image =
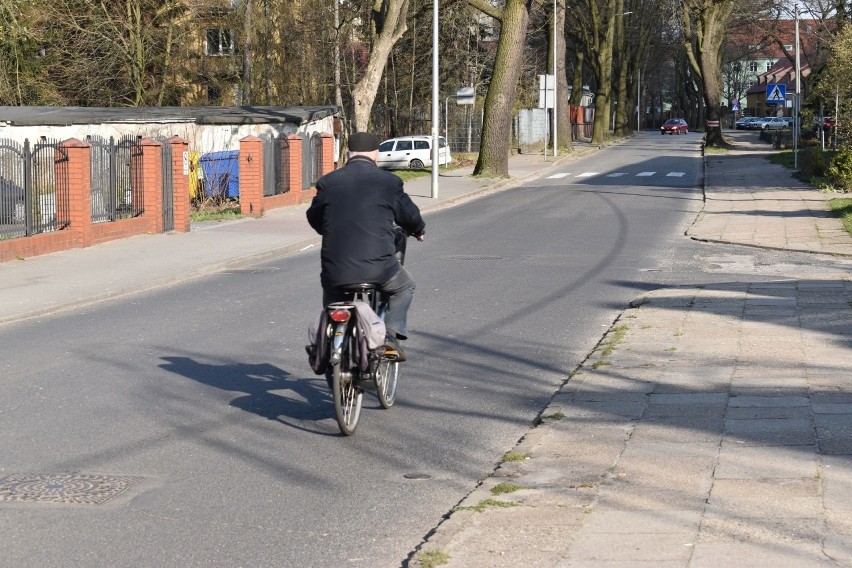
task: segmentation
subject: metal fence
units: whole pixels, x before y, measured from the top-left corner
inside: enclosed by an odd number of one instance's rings
[[[163,232],[171,231],[175,229],[174,216],[174,173],[172,164],[173,160],[173,150],[171,145],[166,138],[162,141],[162,206]]]
[[[263,196],[271,196],[290,192],[290,159],[288,135],[284,134],[275,135],[271,132],[260,136],[263,146],[264,163],[263,182]]]
[[[140,216],[144,211],[141,163],[142,152],[138,137],[126,136],[116,141],[113,136],[108,139],[91,135],[86,137],[91,147],[91,156],[90,167],[92,188],[91,193],[91,211],[93,223],[114,221],[118,219]]]
[[[61,229],[69,225],[68,189],[67,177],[61,173],[57,176],[57,170],[61,170],[61,164],[67,161],[67,155],[58,140],[41,139],[31,146],[28,139],[21,144],[12,140],[0,139],[0,240],[32,235]]]
[[[308,189],[314,186],[316,182],[322,175],[323,149],[322,138],[321,134],[317,133],[310,134],[302,133],[303,142],[302,163],[302,189]]]
[[[472,105],[460,105],[450,102],[444,109],[444,120],[441,127],[450,149],[451,153],[475,153],[479,151],[482,132],[483,108]]]
[[[323,154],[323,141],[322,136],[318,133],[314,133],[311,137],[310,152],[309,152],[311,161],[310,176],[310,182],[308,187],[313,187],[322,175]]]

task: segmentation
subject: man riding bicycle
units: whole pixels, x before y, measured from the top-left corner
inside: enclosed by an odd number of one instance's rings
[[[414,294],[415,282],[396,257],[396,226],[421,241],[425,238],[425,225],[418,208],[404,191],[402,181],[398,176],[377,167],[379,139],[370,133],[355,133],[348,140],[348,163],[342,168],[331,172],[320,178],[316,184],[317,192],[306,214],[310,226],[322,236],[321,261],[321,279],[324,305],[347,299],[343,286],[364,283],[375,284],[378,290],[390,298],[385,318],[387,351],[399,360],[406,360],[397,340],[408,338],[407,316]]]

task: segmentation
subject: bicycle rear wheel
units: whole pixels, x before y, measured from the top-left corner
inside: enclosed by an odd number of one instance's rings
[[[387,409],[394,405],[400,371],[400,365],[398,361],[394,361],[381,359],[378,365],[376,373],[377,394],[380,403],[383,408]]]
[[[352,435],[357,427],[361,411],[363,395],[363,391],[355,385],[354,375],[351,367],[348,341],[342,353],[341,362],[332,366],[332,382],[334,403],[337,421],[341,432],[347,436]]]

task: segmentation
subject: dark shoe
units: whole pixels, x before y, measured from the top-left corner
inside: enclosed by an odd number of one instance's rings
[[[406,360],[406,356],[398,340],[393,335],[387,334],[385,340],[385,349],[384,358],[395,361],[402,362]]]

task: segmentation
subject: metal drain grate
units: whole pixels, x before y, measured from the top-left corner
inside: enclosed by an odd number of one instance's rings
[[[474,261],[484,261],[501,260],[504,258],[500,256],[469,255],[453,255],[453,256],[446,257],[451,260]]]
[[[87,504],[100,505],[115,497],[143,478],[130,476],[110,476],[79,474],[13,474],[0,480],[0,501],[52,503],[65,504]]]

